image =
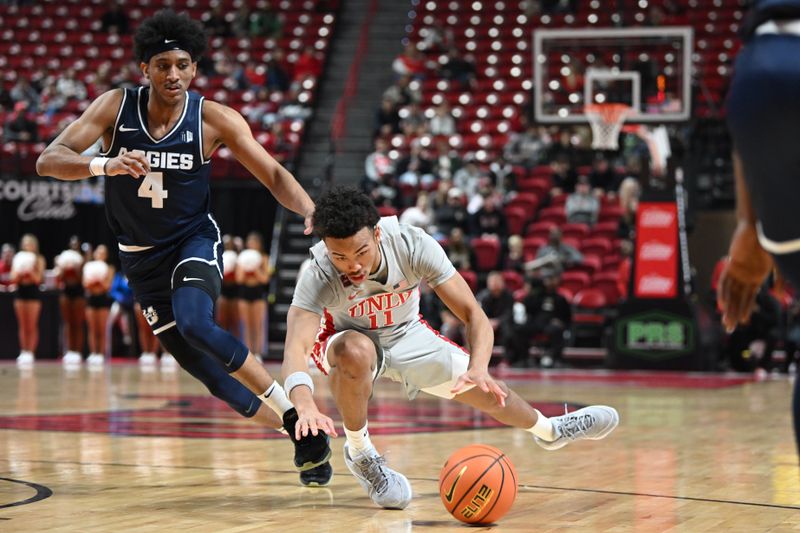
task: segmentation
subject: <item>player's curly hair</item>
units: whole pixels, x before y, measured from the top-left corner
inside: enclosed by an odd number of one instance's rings
[[[177,13],[170,8],[157,11],[153,16],[146,19],[139,25],[134,38],[134,57],[141,62],[146,62],[150,59],[147,52],[165,40],[176,40],[180,42],[184,50],[190,54],[195,63],[207,49],[207,36],[204,26],[198,21],[193,19],[184,13]]]
[[[348,186],[335,186],[318,197],[313,217],[313,226],[316,234],[321,240],[329,237],[339,239],[351,237],[365,227],[372,228],[379,222],[380,216],[375,206],[370,198],[358,189]]]

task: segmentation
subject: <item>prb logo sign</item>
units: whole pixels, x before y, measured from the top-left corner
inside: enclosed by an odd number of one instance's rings
[[[616,327],[617,343],[618,351],[648,359],[664,359],[686,355],[693,352],[695,344],[694,331],[691,320],[682,316],[661,311],[652,311],[626,317],[618,322]]]

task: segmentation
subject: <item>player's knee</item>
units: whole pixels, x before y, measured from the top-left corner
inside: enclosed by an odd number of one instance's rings
[[[187,312],[176,316],[176,326],[181,335],[194,345],[201,344],[205,344],[204,341],[206,335],[214,324],[200,313],[192,312]]]
[[[347,332],[337,339],[331,349],[332,357],[331,366],[351,378],[357,378],[365,376],[371,376],[377,359],[375,347],[371,340],[363,334],[355,332]]]

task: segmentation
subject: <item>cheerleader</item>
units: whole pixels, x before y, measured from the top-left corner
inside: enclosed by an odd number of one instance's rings
[[[244,250],[237,256],[236,279],[239,286],[239,305],[240,315],[244,328],[244,342],[258,357],[265,347],[266,320],[267,306],[266,297],[268,284],[271,276],[269,262],[269,257],[264,251],[263,240],[260,234],[252,231],[247,237]]]
[[[83,284],[87,297],[86,319],[88,327],[90,355],[87,359],[89,370],[99,370],[103,367],[106,348],[107,328],[109,313],[113,300],[109,294],[114,277],[115,269],[107,263],[108,255],[108,248],[104,245],[99,245],[94,249],[93,260],[83,264]]]
[[[38,345],[39,335],[38,322],[41,309],[40,288],[44,278],[45,261],[39,252],[39,241],[33,234],[24,234],[20,242],[20,251],[16,253],[12,261],[11,276],[11,281],[16,287],[14,307],[19,329],[20,354],[17,359],[17,365],[21,368],[29,368],[33,366],[35,359],[34,354]]]
[[[217,302],[217,322],[221,327],[229,332],[237,338],[241,337],[238,303],[238,291],[236,277],[236,267],[238,254],[234,247],[234,240],[229,234],[223,237],[223,276],[220,295]]]
[[[64,367],[73,368],[80,367],[82,360],[82,354],[84,343],[84,332],[86,303],[82,281],[82,269],[84,262],[83,256],[80,251],[80,241],[74,236],[70,239],[69,247],[55,258],[55,273],[61,292],[59,300],[63,326],[65,351],[62,360]]]

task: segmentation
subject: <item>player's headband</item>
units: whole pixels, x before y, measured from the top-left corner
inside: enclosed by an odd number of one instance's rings
[[[143,62],[148,63],[153,56],[169,51],[178,50],[188,51],[188,47],[178,39],[165,39],[147,48],[144,53]]]

